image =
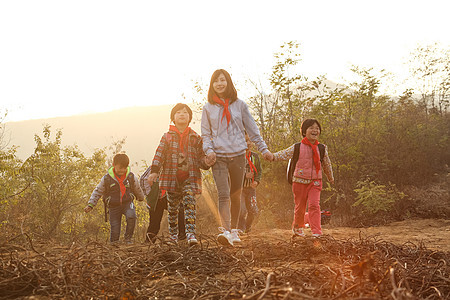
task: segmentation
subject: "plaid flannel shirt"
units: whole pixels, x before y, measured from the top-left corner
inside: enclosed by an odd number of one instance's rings
[[[159,183],[160,189],[164,189],[168,192],[175,192],[177,185],[178,156],[179,152],[179,144],[180,136],[174,131],[170,130],[165,134],[163,135],[152,162],[151,173],[160,173],[159,178]],[[191,129],[188,136],[187,151],[187,158],[189,166],[189,178],[187,179],[190,183],[195,194],[201,194],[202,190],[202,179],[200,169],[201,168],[206,170],[210,168],[204,162],[204,156],[202,141],[201,137],[193,130]],[[169,138],[165,138],[167,134]]]

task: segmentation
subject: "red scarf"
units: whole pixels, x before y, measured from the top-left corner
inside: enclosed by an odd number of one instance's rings
[[[250,171],[255,173],[255,174],[259,173],[257,172],[257,168],[254,165],[251,160],[251,151],[248,151],[248,154],[246,154],[246,157],[248,161],[249,167],[250,165]],[[256,176],[253,176],[252,181],[253,183],[254,181],[254,177]]]
[[[313,156],[314,164],[316,168],[316,172],[317,174],[319,173],[321,164],[320,163],[320,155],[318,150],[318,146],[316,146],[320,143],[316,140],[314,144],[310,144],[312,143],[305,137],[304,137],[301,142],[302,143],[311,147],[313,151]]]
[[[229,103],[230,99],[225,99],[225,101],[221,100],[215,93],[213,96],[213,100],[224,107],[223,115],[222,116],[221,121],[223,121],[223,118],[226,117],[227,123],[227,128],[231,120],[231,114],[229,110]]]
[[[120,190],[122,197],[121,196],[120,201],[122,204],[122,199],[125,195],[126,191],[126,188],[123,182],[126,178],[126,174],[122,176],[122,178],[116,174],[114,168],[113,170],[114,174],[119,183]]]
[[[176,132],[179,136],[180,137],[179,148],[183,153],[184,151],[184,144],[187,139],[188,135],[190,131],[190,127],[187,127],[181,134],[180,132],[176,126],[170,125],[169,130],[172,130]]]

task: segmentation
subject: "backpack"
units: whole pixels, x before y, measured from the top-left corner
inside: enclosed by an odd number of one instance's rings
[[[300,147],[301,143],[296,143],[294,147],[294,153],[292,159],[290,159],[288,164],[287,171],[287,179],[290,185],[291,183],[292,185],[293,174],[299,157],[300,151]],[[318,146],[320,156],[320,160],[322,163],[325,153],[325,145],[319,143]]]

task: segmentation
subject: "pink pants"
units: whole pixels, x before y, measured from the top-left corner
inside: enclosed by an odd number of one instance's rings
[[[306,205],[308,202],[309,221],[310,227],[313,234],[322,234],[321,225],[320,195],[322,188],[322,180],[315,180],[309,184],[304,184],[293,182],[292,187],[294,198],[295,205],[294,212],[294,218],[292,226],[293,227],[305,228],[305,217]]]

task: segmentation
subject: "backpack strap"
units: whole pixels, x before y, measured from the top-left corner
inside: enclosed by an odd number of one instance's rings
[[[134,195],[133,191],[135,184],[135,177],[133,173],[131,171],[128,176],[129,183],[130,187],[130,195],[132,200],[130,201],[134,201],[136,198],[135,193]]]
[[[300,148],[300,144],[302,143],[296,143],[294,146],[294,153],[292,159],[290,159],[288,166],[287,181],[288,179],[289,184],[292,184],[293,175],[297,162],[299,158]]]
[[[109,196],[110,186],[112,182],[111,179],[112,179],[107,173],[104,178],[105,187],[105,191],[102,198],[104,205],[105,218],[105,222],[108,222],[109,204],[110,197]]]
[[[130,187],[130,191],[133,187],[134,189],[135,180],[134,182],[135,177],[134,179],[134,175],[131,171],[128,177],[129,177]]]
[[[325,153],[325,146],[324,144],[320,144],[319,142],[318,147],[320,156],[320,160],[322,163]]]
[[[110,179],[112,179],[108,174],[104,176],[105,178],[104,177],[105,190],[103,195],[103,199],[106,200],[106,199],[109,195],[110,189],[111,183],[112,185],[112,180]]]

